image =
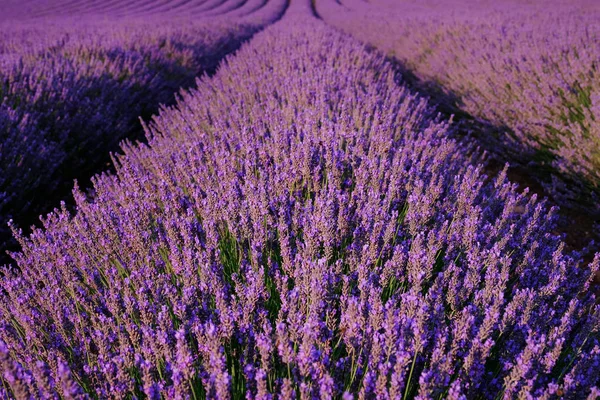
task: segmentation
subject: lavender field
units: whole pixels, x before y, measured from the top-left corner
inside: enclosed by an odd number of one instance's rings
[[[0,249],[7,255],[0,259],[0,397],[8,399],[600,399],[600,286],[600,117],[600,4],[591,1],[359,0],[0,0]]]

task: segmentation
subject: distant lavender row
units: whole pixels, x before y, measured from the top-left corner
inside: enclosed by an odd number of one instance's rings
[[[17,0],[2,0],[3,11],[0,15],[0,21],[31,19],[51,19],[59,17],[74,17],[81,18],[82,16],[98,18],[104,17],[111,19],[125,17],[162,18],[166,17],[173,18],[212,18],[221,16],[228,19],[243,17],[250,17],[254,19],[257,13],[272,14],[274,4],[281,4],[280,0],[105,0]]]
[[[129,19],[115,22],[53,20],[42,23],[18,22],[0,25],[0,182],[0,252],[4,254],[10,234],[7,223],[10,218],[25,226],[38,221],[37,216],[48,211],[71,191],[74,177],[86,180],[94,173],[105,169],[109,151],[115,151],[123,138],[137,139],[142,135],[139,116],[148,119],[162,103],[172,104],[180,87],[189,87],[198,75],[215,69],[220,59],[236,49],[265,23],[275,20],[284,10],[285,1],[273,1],[264,9],[271,12],[239,20],[244,23],[179,20],[141,21]]]
[[[314,20],[289,18],[257,35],[212,78],[204,78],[171,109],[164,109],[147,128],[148,145],[124,145],[124,155],[115,158],[116,174],[96,177],[91,200],[76,189],[77,214],[59,210],[28,238],[20,237],[24,252],[15,256],[21,272],[6,270],[0,285],[0,358],[4,395],[17,397],[112,398],[269,398],[276,393],[280,398],[511,398],[593,398],[598,395],[600,355],[600,312],[589,289],[590,277],[600,266],[600,254],[587,266],[577,254],[566,254],[560,239],[552,234],[553,212],[514,188],[503,176],[488,181],[473,164],[478,158],[472,149],[449,138],[449,122],[440,119],[424,100],[396,84],[391,66],[361,45]]]
[[[567,186],[555,177],[545,183],[558,198],[578,200],[580,195],[592,193],[592,199],[600,200],[600,79],[598,64],[600,58],[599,7],[597,3],[582,0],[570,1],[519,2],[508,0],[497,2],[476,2],[461,0],[442,2],[403,0],[396,1],[376,0],[369,2],[362,0],[324,0],[316,3],[319,13],[330,23],[374,45],[403,62],[423,80],[432,81],[459,98],[460,106],[468,113],[490,122],[504,130],[501,137],[481,137],[489,148],[538,167],[550,166],[571,182]]]

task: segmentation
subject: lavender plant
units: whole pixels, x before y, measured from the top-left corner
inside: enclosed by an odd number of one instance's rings
[[[80,21],[52,19],[41,24],[24,19],[0,25],[3,38],[0,45],[0,188],[0,263],[5,261],[4,252],[13,245],[7,223],[11,218],[23,226],[28,226],[70,192],[75,178],[85,181],[94,173],[105,168],[109,152],[118,149],[118,143],[125,138],[137,139],[144,136],[138,118],[149,118],[161,104],[172,104],[179,87],[190,87],[197,75],[215,71],[220,59],[237,48],[263,26],[276,20],[285,8],[285,1],[274,1],[253,15],[228,21],[219,20],[198,22],[164,17],[158,20],[142,21],[129,18],[108,23],[88,17]]]
[[[197,80],[197,88],[183,93],[175,108],[165,108],[145,127],[148,144],[124,143],[122,155],[114,156],[115,173],[96,176],[91,198],[75,188],[76,214],[63,208],[48,216],[29,237],[17,234],[23,250],[14,256],[21,271],[5,269],[0,292],[0,359],[3,396],[21,398],[334,398],[593,398],[598,395],[600,363],[600,310],[590,289],[591,276],[600,266],[600,254],[586,264],[579,253],[567,252],[553,229],[554,209],[518,190],[502,175],[490,179],[481,174],[479,151],[452,138],[450,122],[437,115],[424,99],[397,84],[391,66],[380,56],[315,19],[290,16],[254,37],[212,77]]]
[[[318,11],[328,22],[374,45],[402,62],[422,80],[431,82],[456,98],[461,110],[500,128],[500,135],[479,136],[480,142],[503,157],[544,171],[536,176],[560,204],[576,207],[584,201],[589,211],[598,213],[597,203],[600,192],[600,131],[598,127],[598,48],[597,22],[600,9],[597,3],[586,1],[563,2],[557,0],[525,3],[511,0],[474,2],[461,0],[442,2],[401,0],[401,1],[326,0],[317,3]]]

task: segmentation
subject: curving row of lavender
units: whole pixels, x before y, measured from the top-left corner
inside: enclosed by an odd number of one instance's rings
[[[538,177],[553,196],[564,204],[572,206],[583,200],[598,212],[600,188],[600,76],[598,69],[600,43],[599,26],[600,8],[597,2],[583,0],[567,1],[562,0],[522,2],[507,0],[498,2],[458,0],[446,2],[403,0],[339,0],[325,0],[317,3],[317,9],[323,18],[337,27],[379,48],[402,62],[420,78],[442,87],[444,91],[458,98],[458,102],[463,111],[500,127],[499,137],[477,135],[486,146],[500,155],[544,171]]]
[[[148,144],[123,144],[123,155],[114,157],[116,172],[95,177],[93,199],[75,189],[77,213],[59,209],[28,237],[19,237],[23,251],[15,256],[20,270],[5,269],[0,285],[0,359],[3,396],[21,398],[274,398],[541,398],[596,398],[600,393],[600,310],[589,288],[592,274],[600,268],[600,255],[586,265],[580,254],[566,252],[560,238],[552,233],[554,212],[507,181],[503,175],[490,180],[481,174],[478,151],[453,139],[450,126],[422,98],[396,83],[393,68],[380,56],[315,19],[292,14],[253,38],[212,77],[197,80],[197,88],[184,93],[174,108],[164,108],[146,128]]]
[[[285,1],[274,0],[247,17],[232,17],[228,20],[218,17],[197,21],[190,19],[177,19],[167,15],[151,19],[127,18],[105,21],[89,16],[77,20],[54,17],[47,20],[24,18],[0,24],[0,253],[11,246],[7,222],[12,218],[23,227],[38,221],[37,216],[48,211],[71,191],[74,177],[85,181],[94,173],[107,167],[109,151],[117,151],[119,142],[125,138],[140,138],[143,134],[138,118],[147,119],[158,110],[160,103],[172,104],[180,87],[190,87],[198,75],[216,70],[219,60],[236,49],[262,27],[279,18],[285,8]]]
[[[87,17],[112,19],[125,17],[144,18],[157,18],[161,19],[170,18],[193,17],[197,19],[220,17],[231,20],[233,18],[246,17],[255,20],[258,14],[262,14],[268,19],[273,13],[273,7],[282,3],[277,0],[134,0],[130,1],[120,0],[51,0],[3,0],[3,12],[0,16],[0,20],[31,19],[45,20],[60,17]]]

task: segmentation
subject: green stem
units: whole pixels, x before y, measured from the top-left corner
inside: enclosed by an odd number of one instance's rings
[[[403,398],[406,399],[407,399],[407,397],[410,392],[410,387],[412,376],[416,362],[418,351],[415,351],[415,352],[412,363],[407,382],[404,395]]]

